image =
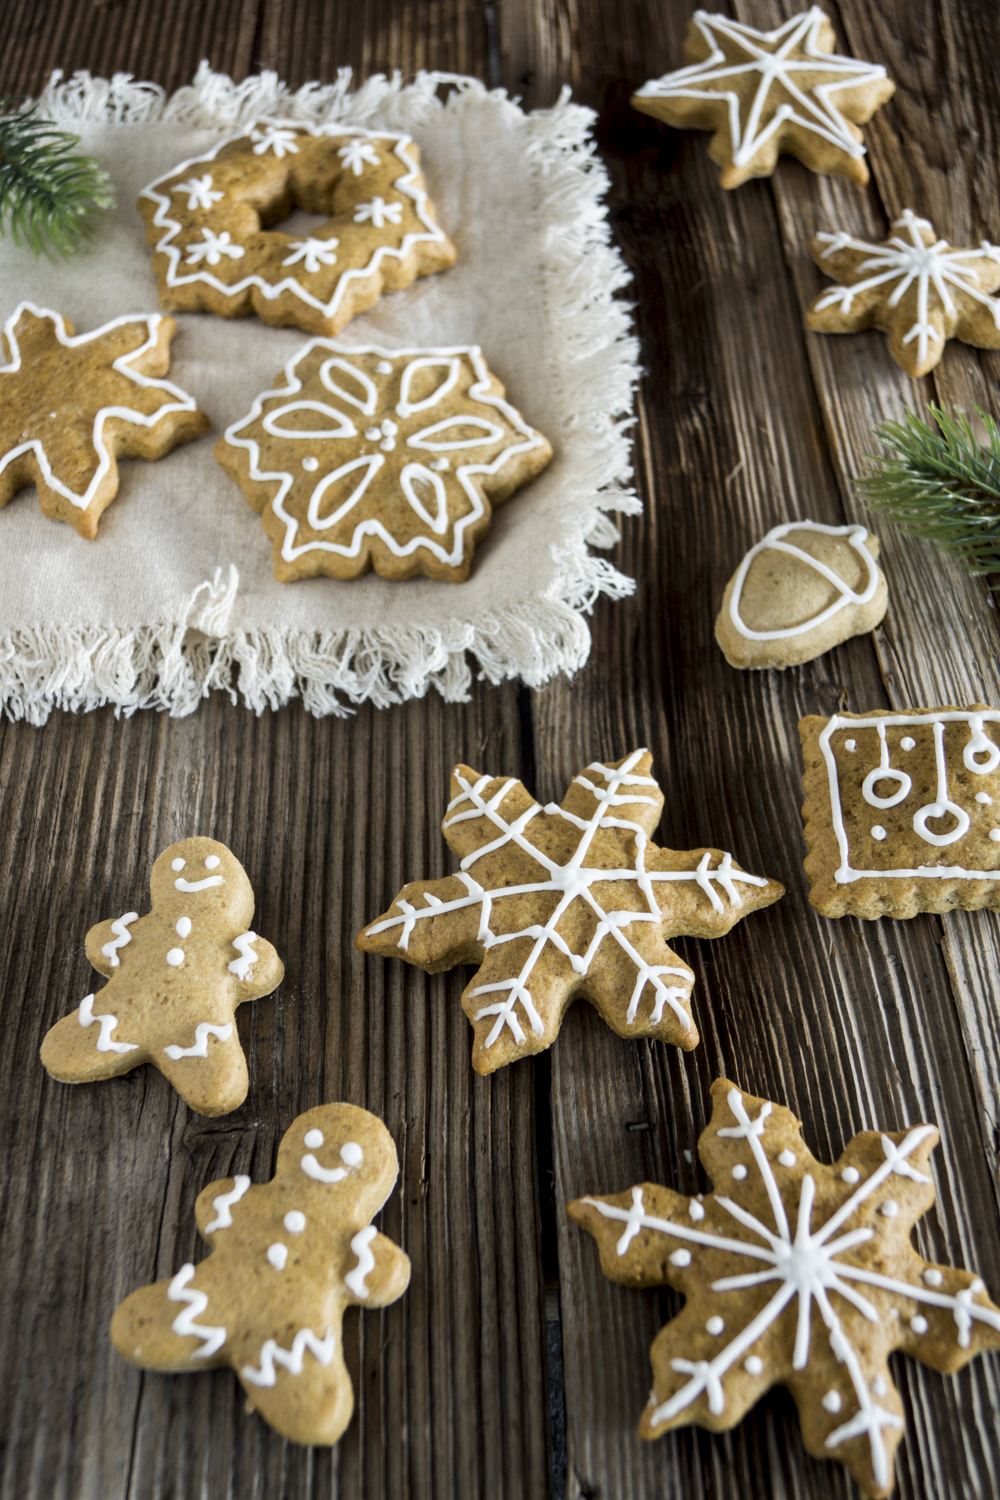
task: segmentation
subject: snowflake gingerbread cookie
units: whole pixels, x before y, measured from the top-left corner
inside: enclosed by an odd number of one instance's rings
[[[815,6],[766,33],[724,16],[697,11],[690,20],[685,43],[686,67],[644,84],[631,99],[634,107],[679,128],[699,128],[713,131],[708,154],[722,167],[721,186],[731,190],[753,177],[772,176],[780,154],[794,155],[814,172],[845,176],[862,185],[869,181],[863,138],[856,125],[866,123],[896,90],[883,67],[835,54],[833,26],[822,10]]]
[[[154,1063],[194,1111],[213,1117],[236,1109],[247,1096],[249,1074],[233,1016],[239,1004],[270,994],[282,980],[283,965],[271,945],[249,929],[255,901],[246,872],[224,844],[197,836],[172,845],[155,860],[150,879],[152,910],[142,918],[134,911],[92,927],[86,938],[87,959],[110,982],[48,1031],[40,1057],[50,1075],[63,1083],[95,1082],[124,1074],[144,1063]]]
[[[255,312],[267,323],[332,336],[387,291],[402,289],[418,278],[452,266],[456,251],[437,222],[420,168],[419,147],[404,133],[263,118],[241,135],[228,138],[208,153],[186,161],[145,188],[139,200],[159,284],[161,306],[172,311],[206,310],[228,318]],[[283,234],[276,226],[296,209],[327,218],[308,234]]]
[[[482,1074],[552,1046],[568,1006],[578,997],[587,998],[616,1033],[627,1038],[652,1037],[691,1050],[699,1041],[689,1005],[694,973],[669,946],[668,939],[682,934],[708,938],[724,935],[745,916],[776,901],[785,891],[777,882],[743,871],[727,852],[710,848],[682,852],[658,847],[649,840],[660,819],[665,796],[649,773],[652,756],[640,749],[615,764],[592,763],[574,779],[561,805],[540,806],[514,778],[490,778],[459,764],[452,773],[452,795],[441,830],[462,865],[458,875],[406,885],[387,913],[366,927],[356,941],[362,951],[403,958],[433,974],[465,962],[480,966],[461,999],[474,1030],[473,1067]]]
[[[275,578],[284,582],[320,574],[351,579],[373,568],[380,576],[400,581],[420,574],[457,583],[468,577],[475,545],[489,528],[493,508],[535,477],[552,459],[552,447],[505,398],[504,388],[489,370],[478,346],[389,350],[374,346],[346,348],[320,338],[305,345],[285,366],[283,384],[257,398],[248,415],[228,428],[214,455],[261,516],[273,548]]]
[[[409,1284],[409,1258],[370,1223],[391,1193],[399,1172],[395,1146],[383,1123],[368,1111],[348,1104],[327,1104],[300,1115],[282,1138],[274,1178],[256,1186],[244,1174],[209,1184],[194,1205],[198,1229],[213,1251],[200,1265],[185,1264],[172,1279],[141,1288],[119,1305],[111,1324],[111,1338],[122,1356],[142,1369],[183,1373],[228,1365],[234,1369],[252,1406],[281,1434],[300,1444],[332,1445],[349,1425],[354,1394],[344,1358],[341,1333],[344,1310],[351,1305],[379,1309],[399,1299]]]
[[[584,1197],[568,1205],[569,1215],[597,1240],[604,1274],[629,1287],[671,1286],[686,1298],[684,1310],[663,1327],[652,1345],[653,1386],[639,1434],[652,1440],[674,1427],[693,1423],[718,1433],[733,1428],[773,1384],[785,1385],[796,1401],[805,1447],[813,1456],[838,1459],[849,1469],[866,1497],[885,1497],[893,1487],[893,1455],[902,1437],[903,1410],[887,1361],[899,1349],[938,1371],[954,1372],[984,1349],[1000,1348],[1000,1311],[986,1294],[982,1280],[966,1271],[927,1263],[911,1244],[913,1225],[935,1202],[927,1157],[939,1138],[935,1126],[920,1125],[903,1132],[857,1134],[832,1167],[818,1162],[803,1144],[800,1124],[786,1107],[750,1096],[722,1078],[713,1085],[714,1115],[699,1141],[699,1156],[717,1191],[691,1198],[648,1182],[611,1197]]]
[[[993,294],[1000,286],[1000,247],[984,240],[978,248],[954,248],[937,236],[931,224],[908,209],[893,224],[889,240],[879,244],[866,242],[843,232],[816,234],[809,246],[819,268],[840,283],[816,297],[807,314],[807,327],[821,333],[846,333],[876,327],[889,335],[889,349],[895,361],[914,379],[925,375],[939,363],[947,340],[955,338],[979,348],[1000,349],[1000,301]]]
[[[24,487],[34,483],[44,515],[70,523],[83,538],[96,538],[100,516],[116,496],[119,484],[118,457],[158,458],[205,431],[210,423],[189,395],[166,379],[176,321],[158,314],[120,317],[87,334],[74,334],[73,325],[59,313],[22,301],[4,326],[0,358],[0,507]]]
[[[954,706],[802,718],[799,723],[805,766],[803,780],[806,798],[803,810],[811,904],[826,917],[909,918],[923,911],[1000,909],[1000,712],[982,704],[964,708]]]

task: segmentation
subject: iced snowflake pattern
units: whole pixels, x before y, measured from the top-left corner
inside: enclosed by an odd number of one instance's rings
[[[380,157],[371,142],[362,139],[351,140],[346,146],[339,148],[337,155],[342,159],[345,171],[352,171],[355,176],[361,176],[365,164],[376,166],[380,165]]]
[[[215,202],[219,201],[225,196],[223,192],[212,189],[213,178],[209,173],[180,183],[171,189],[171,193],[188,193],[187,208],[192,211],[197,209],[210,210]]]
[[[370,222],[375,229],[383,229],[388,222],[394,225],[400,224],[402,215],[402,204],[398,202],[387,202],[380,196],[376,195],[369,203],[359,204],[356,209],[354,219],[356,223]]]
[[[202,229],[203,242],[189,244],[186,248],[186,259],[188,264],[198,264],[204,260],[210,267],[219,264],[223,257],[238,259],[244,256],[244,248],[237,244],[232,243],[230,231],[225,230],[218,234],[206,227]]]
[[[250,140],[254,142],[253,151],[255,155],[262,155],[271,150],[279,160],[287,154],[299,153],[296,132],[291,129],[268,124],[264,129],[254,128],[250,133]]]
[[[588,1196],[569,1206],[571,1216],[598,1239],[605,1273],[632,1286],[672,1284],[688,1298],[684,1311],[660,1332],[651,1352],[655,1383],[641,1426],[646,1437],[694,1420],[717,1431],[732,1426],[773,1383],[787,1384],[796,1398],[809,1451],[842,1459],[868,1495],[884,1496],[892,1487],[893,1454],[903,1432],[902,1407],[888,1371],[887,1355],[897,1347],[937,1369],[955,1370],[982,1348],[1000,1346],[1000,1312],[985,1294],[983,1282],[966,1271],[928,1265],[909,1243],[914,1221],[934,1203],[932,1179],[922,1170],[938,1135],[926,1124],[895,1134],[871,1132],[854,1138],[834,1167],[816,1162],[802,1144],[798,1124],[787,1109],[746,1095],[723,1079],[714,1085],[715,1112],[698,1148],[716,1184],[725,1172],[732,1182],[731,1194],[691,1199],[648,1184],[631,1188],[629,1204]],[[652,1253],[660,1236],[677,1245],[657,1262]],[[877,1267],[903,1261],[904,1277],[885,1274]],[[907,1203],[893,1196],[893,1180],[902,1181]],[[834,1359],[812,1360],[826,1346]],[[818,1197],[822,1222],[812,1224]]]
[[[303,261],[305,273],[310,274],[318,272],[321,267],[336,264],[336,248],[339,243],[338,239],[333,237],[326,239],[309,237],[303,241],[289,241],[289,248],[292,253],[281,262],[286,267]]]

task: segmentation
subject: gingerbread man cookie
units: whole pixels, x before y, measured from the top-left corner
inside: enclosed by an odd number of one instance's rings
[[[228,428],[214,455],[258,513],[274,549],[274,577],[285,582],[320,574],[347,579],[373,568],[380,576],[400,581],[420,574],[458,583],[468,576],[476,543],[489,528],[493,509],[539,473],[552,460],[552,447],[508,401],[477,346],[389,350],[374,346],[344,348],[321,338],[306,344],[286,365],[283,384],[257,398],[248,415]]]
[[[722,168],[721,185],[729,190],[754,177],[772,176],[780,153],[795,156],[814,172],[845,176],[862,185],[869,181],[863,138],[856,124],[865,123],[896,91],[884,67],[834,54],[835,37],[829,18],[816,5],[766,33],[724,16],[697,11],[690,20],[685,45],[686,67],[644,84],[631,99],[634,107],[675,127],[713,130],[708,153]]]
[[[615,764],[592,763],[575,778],[561,805],[539,806],[516,779],[487,777],[459,764],[452,773],[452,796],[441,830],[462,864],[458,875],[406,885],[388,912],[365,928],[356,941],[362,951],[403,958],[433,974],[462,963],[480,966],[461,999],[474,1030],[473,1067],[482,1074],[552,1046],[568,1006],[579,996],[588,999],[617,1034],[627,1038],[654,1037],[690,1051],[699,1041],[689,1005],[694,973],[667,944],[673,936],[720,937],[749,913],[774,903],[785,891],[777,882],[743,871],[727,852],[706,848],[681,853],[650,843],[665,800],[650,772],[651,753],[639,749]]]
[[[271,993],[282,980],[283,965],[271,945],[249,929],[255,901],[246,872],[224,844],[197,836],[169,846],[153,864],[150,881],[152,910],[142,918],[134,911],[96,925],[86,934],[87,959],[110,982],[48,1031],[40,1056],[50,1076],[67,1083],[91,1082],[119,1076],[148,1061],[159,1068],[194,1111],[213,1117],[238,1108],[248,1093],[248,1071],[233,1017],[239,1004]]]
[[[394,1143],[382,1122],[366,1110],[347,1104],[324,1104],[299,1116],[282,1138],[273,1180],[256,1186],[243,1174],[209,1184],[194,1205],[198,1229],[213,1250],[199,1265],[185,1264],[173,1278],[133,1292],[115,1311],[110,1336],[122,1356],[142,1369],[182,1373],[229,1365],[235,1370],[251,1404],[279,1433],[301,1444],[332,1445],[347,1428],[353,1409],[353,1390],[342,1351],[342,1319],[348,1305],[381,1308],[399,1299],[409,1285],[409,1258],[370,1223],[394,1187],[399,1168]]]
[[[653,1387],[639,1433],[650,1440],[675,1427],[693,1423],[717,1433],[733,1428],[773,1384],[785,1385],[797,1404],[804,1445],[815,1457],[836,1458],[849,1469],[866,1497],[885,1497],[893,1488],[893,1457],[903,1431],[903,1409],[887,1359],[899,1349],[937,1371],[955,1372],[982,1350],[1000,1348],[1000,1311],[987,1296],[982,1280],[969,1272],[926,1262],[910,1242],[915,1222],[934,1205],[934,1185],[926,1169],[939,1132],[930,1124],[898,1132],[869,1131],[855,1136],[832,1167],[817,1161],[803,1144],[800,1124],[787,1108],[749,1095],[722,1078],[713,1085],[714,1115],[699,1141],[699,1156],[717,1191],[691,1198],[648,1182],[611,1197],[584,1197],[568,1205],[569,1215],[597,1240],[604,1274],[630,1288],[671,1286],[686,1298],[683,1311],[663,1327],[652,1345]]]
[[[4,325],[0,369],[0,507],[22,488],[34,483],[44,514],[69,523],[86,539],[96,538],[99,518],[118,493],[118,457],[156,459],[206,430],[210,421],[188,394],[162,377],[168,371],[175,320],[157,314],[120,317],[91,332],[74,336],[73,325],[59,313],[23,301]]]
[[[454,264],[456,251],[437,222],[421,171],[418,146],[404,133],[263,118],[250,129],[181,164],[144,189],[138,205],[146,221],[162,307],[172,311],[206,310],[228,318],[255,312],[267,323],[332,336],[382,295]],[[274,227],[296,210],[328,217],[308,235],[286,234]]]

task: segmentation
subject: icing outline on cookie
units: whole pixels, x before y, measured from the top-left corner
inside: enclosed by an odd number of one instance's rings
[[[744,557],[735,576],[729,609],[730,619],[735,629],[747,639],[760,641],[792,638],[820,626],[847,605],[868,603],[874,596],[879,584],[879,573],[876,563],[864,544],[870,534],[864,526],[857,524],[836,527],[810,521],[796,521],[774,527]],[[802,624],[778,630],[762,632],[753,630],[742,621],[739,612],[739,603],[746,576],[752,562],[764,549],[783,552],[805,563],[838,589],[839,597],[823,611]],[[794,545],[783,540],[792,531],[810,530],[832,536],[844,536],[867,566],[868,581],[862,593],[856,592],[829,566]]]

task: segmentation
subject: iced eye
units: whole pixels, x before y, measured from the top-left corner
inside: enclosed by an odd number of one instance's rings
[[[284,1217],[283,1223],[285,1228],[288,1232],[298,1234],[303,1232],[306,1226],[306,1217],[300,1210],[290,1210]]]
[[[211,870],[217,868],[221,862],[220,856],[211,855],[205,858],[205,867]]]
[[[361,1146],[354,1142],[347,1142],[341,1149],[340,1156],[346,1165],[355,1167],[359,1165],[363,1159],[363,1152]]]
[[[172,861],[171,868],[175,871],[181,871],[185,866],[185,860],[181,858],[176,858]]]
[[[304,1144],[309,1148],[315,1150],[322,1146],[324,1142],[324,1138],[323,1134],[320,1130],[313,1128],[306,1133],[304,1139]]]

